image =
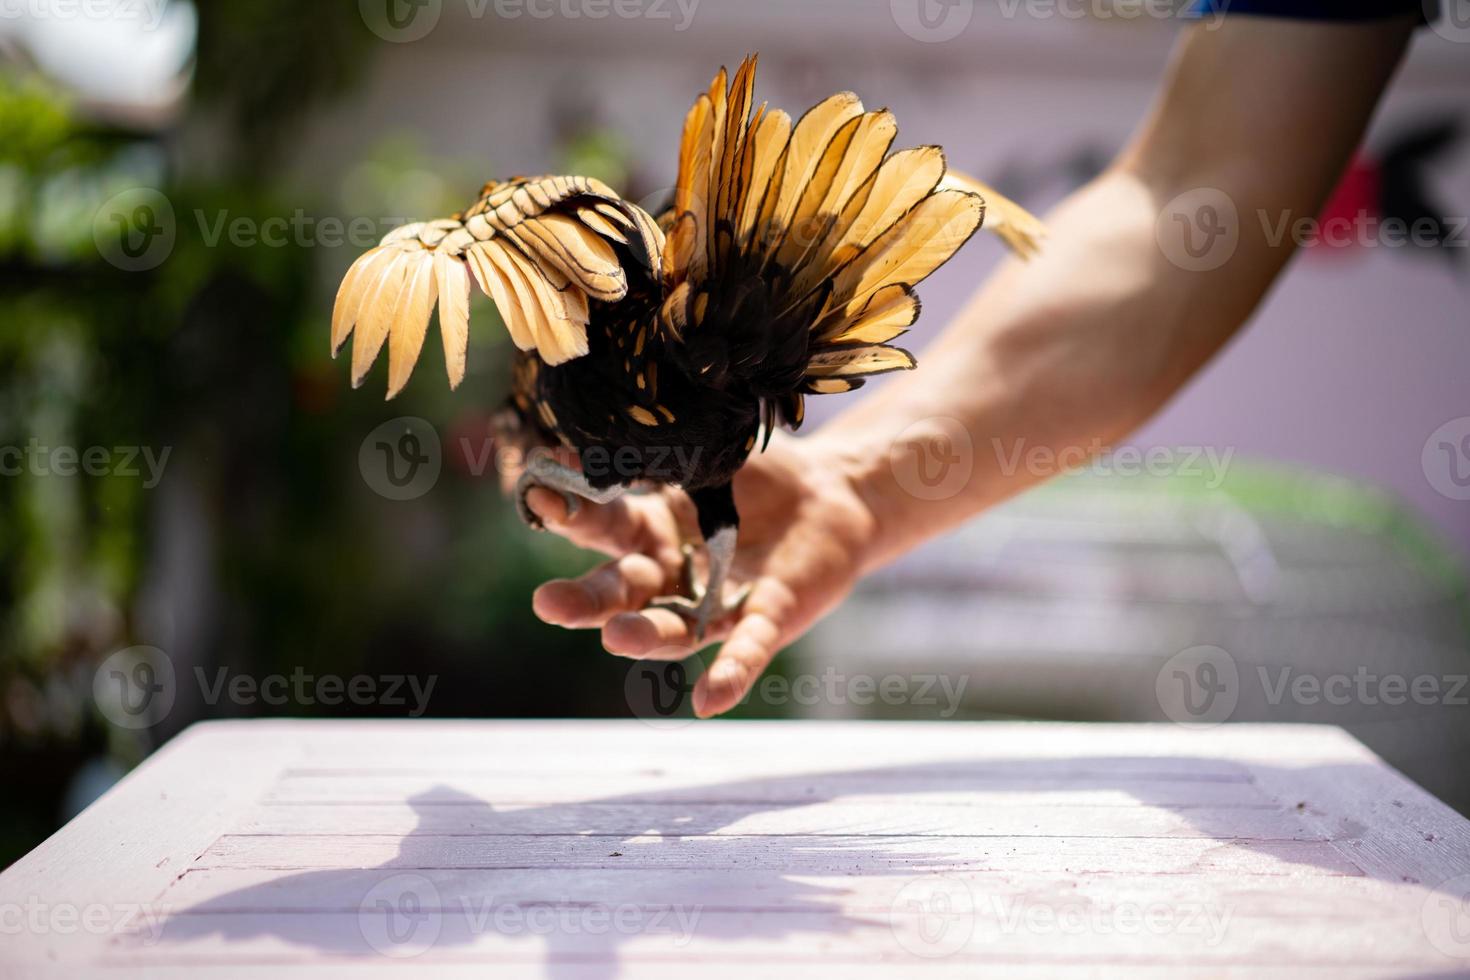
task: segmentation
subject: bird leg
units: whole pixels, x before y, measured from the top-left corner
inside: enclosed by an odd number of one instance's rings
[[[686,595],[659,597],[650,602],[650,607],[670,610],[677,613],[693,624],[696,640],[702,641],[710,623],[739,610],[750,590],[749,584],[743,587],[728,601],[724,598],[724,587],[736,551],[737,529],[727,526],[708,539],[709,573],[705,584],[697,582],[693,559],[695,550],[692,545],[684,544],[681,577]]]
[[[527,497],[532,488],[541,487],[559,493],[565,501],[568,519],[577,512],[583,499],[600,504],[608,503],[620,497],[626,488],[615,486],[599,489],[591,486],[583,473],[558,462],[548,455],[533,454],[516,484],[514,495],[517,512],[524,523],[537,530],[544,530],[544,524],[529,506]]]
[[[736,553],[739,521],[730,484],[693,491],[690,495],[698,512],[700,530],[705,540],[709,567],[707,580],[702,586],[697,580],[693,563],[694,549],[692,545],[684,545],[681,578],[685,595],[655,598],[649,606],[674,611],[693,624],[697,641],[702,641],[710,623],[739,610],[749,592],[749,586],[742,588],[727,602],[724,597],[724,587]]]

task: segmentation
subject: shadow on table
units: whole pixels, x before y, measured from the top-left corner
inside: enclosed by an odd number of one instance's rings
[[[501,811],[445,782],[410,798],[418,826],[400,838],[395,856],[372,867],[301,870],[282,868],[278,877],[170,911],[160,939],[165,945],[218,937],[225,943],[271,937],[334,957],[432,955],[433,960],[541,962],[549,976],[614,977],[620,973],[620,946],[639,939],[641,954],[670,958],[693,939],[824,938],[874,930],[873,955],[901,949],[887,933],[896,914],[931,910],[842,903],[849,890],[798,880],[854,874],[910,878],[985,869],[983,864],[957,868],[938,835],[965,836],[936,828],[933,850],[924,849],[921,827],[883,835],[834,826],[832,836],[702,836],[757,814],[870,795],[994,792],[1010,783],[1043,801],[1048,792],[1116,791],[1142,807],[1119,806],[1118,814],[1145,813],[1160,806],[1189,819],[1200,836],[1338,874],[1359,872],[1341,851],[1312,839],[1233,837],[1223,812],[1235,808],[1279,815],[1283,832],[1296,825],[1292,806],[1278,807],[1262,794],[1256,803],[1171,804],[1181,783],[1251,784],[1250,775],[1222,773],[1219,760],[1140,757],[1069,760],[978,760],[980,772],[956,760],[930,766],[846,770],[744,780]],[[590,815],[613,807],[638,808],[638,832],[607,834],[608,822]],[[342,805],[343,825],[323,841],[324,861],[351,861],[331,854],[334,843],[377,832],[353,829],[351,805]],[[555,894],[548,877],[575,871],[577,899]],[[1338,769],[1350,786],[1359,766],[1313,769],[1316,778]],[[453,810],[455,833],[444,832],[446,808]],[[1057,867],[1040,872],[1085,873],[1086,867]],[[1124,827],[1110,837],[1149,837]],[[489,934],[505,942],[470,948]]]

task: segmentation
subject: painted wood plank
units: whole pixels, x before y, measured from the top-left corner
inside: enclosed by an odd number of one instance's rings
[[[412,972],[418,960],[357,957],[322,958],[304,962],[296,955],[261,962],[201,957],[182,963],[149,962],[142,966],[112,959],[98,964],[108,978],[145,978],[149,980],[194,980],[201,976],[219,976],[235,980],[370,980],[423,975]],[[864,961],[840,963],[842,980],[892,980],[896,976],[940,980],[975,980],[976,976],[1001,975],[1018,980],[1089,980],[1114,975],[1134,980],[1170,980],[1190,974],[1180,963],[1129,963],[1113,970],[1091,958],[1079,963],[1031,962],[1029,957],[991,955],[979,966],[975,962],[911,961],[897,971],[893,963]],[[461,963],[439,959],[432,964],[432,976],[449,980],[485,980],[488,971],[497,980],[606,980],[613,976],[628,976],[643,980],[689,980],[692,966],[688,961],[638,962],[635,969],[619,970],[604,960],[547,963],[537,958],[513,963],[499,957],[491,964],[480,958]],[[1403,966],[1334,963],[1318,966],[1259,961],[1238,964],[1212,963],[1205,976],[1227,980],[1378,980],[1406,976]],[[780,976],[785,963],[778,961],[753,962],[698,961],[698,980],[749,980],[753,976]],[[798,965],[793,972],[802,977],[812,976],[813,965]],[[12,973],[23,980],[55,973]]]
[[[245,739],[240,728],[228,723],[207,723],[190,728],[161,749],[48,840],[0,874],[0,905],[22,903],[31,895],[58,895],[77,906],[150,900],[235,822],[243,806],[261,797],[295,755],[295,740],[279,731]]]
[[[137,977],[149,980],[193,980],[200,976],[226,976],[234,980],[317,978],[353,980],[411,975],[402,962],[381,958],[349,957],[316,959],[303,963],[293,957],[253,963],[200,958],[182,963],[151,963],[142,967],[112,960],[97,965],[109,979]],[[635,976],[640,980],[689,980],[690,964],[678,962],[639,962],[635,971],[611,972],[606,961],[544,963],[536,959],[515,963],[498,960],[489,968],[484,960],[453,962],[440,959],[431,964],[434,978],[482,980],[491,969],[496,980],[545,980],[549,975],[561,980],[607,980],[611,976]],[[1045,980],[1110,976],[1110,970],[1094,961],[1083,963],[1028,963],[1026,958],[992,956],[984,964],[917,962],[905,965],[900,975],[921,977],[925,980],[973,980],[978,974]],[[1295,980],[1299,978],[1326,978],[1330,980],[1375,980],[1404,976],[1403,970],[1381,965],[1327,965],[1319,967],[1258,963],[1239,965],[1212,963],[1207,976],[1229,980]],[[752,974],[779,975],[782,963],[698,962],[700,980],[750,980]],[[891,963],[857,962],[840,964],[842,977],[854,980],[890,979],[900,974]],[[1175,978],[1182,975],[1179,963],[1149,964],[1134,962],[1117,972],[1130,978]],[[40,972],[13,972],[7,975],[26,980],[54,975]],[[811,966],[801,966],[802,975],[810,973]]]
[[[862,771],[812,773],[800,776],[713,781],[701,772],[669,771],[608,776],[595,774],[564,780],[532,775],[435,777],[401,773],[337,777],[285,776],[275,786],[265,800],[276,803],[438,803],[483,806],[491,799],[498,803],[537,803],[618,802],[648,804],[701,803],[751,803],[770,806],[797,805],[832,799],[911,800],[917,797],[939,805],[1071,805],[1081,803],[1122,806],[1268,806],[1274,802],[1250,780],[1152,779],[1130,776],[1027,776],[1021,773],[984,780],[933,776],[918,767],[909,772],[889,772],[879,780]]]
[[[436,835],[516,834],[637,834],[656,831],[717,836],[778,834],[833,835],[1152,837],[1194,837],[1303,840],[1322,838],[1295,809],[1269,805],[1234,807],[1208,806],[1176,807],[1075,805],[1024,805],[1037,797],[1011,793],[1008,805],[997,806],[988,795],[983,806],[933,804],[920,797],[900,797],[881,802],[826,801],[789,807],[728,804],[575,803],[547,806],[531,804],[483,806],[425,803],[341,805],[262,805],[250,809],[232,829],[235,834]]]
[[[408,869],[470,867],[690,868],[707,869],[767,868],[788,873],[853,871],[881,874],[919,869],[1030,870],[1066,871],[1078,874],[1128,871],[1171,874],[1209,870],[1232,875],[1357,875],[1361,871],[1329,843],[1306,841],[1223,842],[1211,839],[1159,838],[910,837],[779,836],[744,837],[608,836],[399,837],[393,836],[224,836],[195,861],[196,868],[274,868],[285,869],[375,867]]]
[[[1377,877],[1433,886],[1470,875],[1470,823],[1386,765],[1368,766],[1354,764],[1343,766],[1318,766],[1257,771],[1258,785],[1283,806],[1294,808],[1308,825],[1336,841],[1355,863]],[[1465,879],[1457,893],[1470,906],[1470,879]],[[1470,922],[1465,923],[1466,951],[1470,955]]]
[[[1127,904],[1182,907],[1201,903],[1243,915],[1283,919],[1390,920],[1413,922],[1422,912],[1426,891],[1366,877],[1343,878],[1330,876],[1233,878],[1206,873],[1176,875],[1124,874],[1013,873],[949,871],[936,878],[927,875],[807,874],[738,870],[722,872],[717,890],[704,869],[422,869],[413,873],[442,909],[485,904],[632,904],[644,907],[682,906],[724,911],[888,912],[906,892],[913,898],[917,883],[957,885],[982,904],[994,897],[1014,897],[1064,908],[1080,903],[1103,908]],[[161,914],[357,911],[373,891],[402,872],[372,868],[283,874],[275,869],[198,869],[181,876],[156,902]]]
[[[487,761],[483,746],[476,758],[448,759],[439,754],[416,763],[395,747],[381,758],[356,760],[324,759],[283,769],[282,778],[311,777],[340,778],[412,776],[440,779],[559,775],[568,777],[652,775],[682,772],[717,780],[798,778],[835,770],[860,772],[876,781],[896,778],[916,769],[934,778],[981,782],[1038,776],[1056,780],[1094,777],[1200,781],[1250,781],[1249,766],[1234,761],[1209,757],[1128,755],[1053,759],[1019,754],[1008,757],[980,756],[950,744],[942,757],[926,755],[917,759],[912,749],[896,754],[890,745],[885,762],[862,754],[860,765],[832,765],[830,759],[758,749],[742,755],[655,751],[642,747],[610,755],[605,765],[591,764],[586,753],[556,752],[528,743],[523,754],[507,752]]]
[[[724,759],[740,765],[764,756],[772,763],[818,768],[814,761],[846,760],[873,767],[947,760],[1049,759],[1073,762],[1097,758],[1152,760],[1180,758],[1233,769],[1252,762],[1306,763],[1319,759],[1376,763],[1376,756],[1340,729],[1321,725],[1252,724],[1197,731],[1153,724],[1111,724],[1031,722],[938,725],[932,722],[844,722],[839,726],[820,726],[807,721],[750,723],[715,720],[667,727],[621,721],[468,721],[425,719],[411,723],[371,720],[250,722],[260,735],[282,732],[301,737],[301,757],[318,766],[342,763],[353,769],[441,764],[454,760],[483,767],[507,765],[513,757],[538,759],[552,766],[560,760],[579,761],[586,769],[587,745],[595,743],[609,766],[629,757],[651,758],[668,765],[691,763],[715,772]],[[803,745],[808,751],[792,753],[792,745]]]
[[[438,961],[518,962],[615,961],[632,974],[641,962],[679,960],[695,968],[704,962],[804,964],[830,970],[843,964],[877,959],[893,964],[896,974],[934,958],[983,966],[997,957],[1047,963],[1165,964],[1208,969],[1212,962],[1276,964],[1306,960],[1348,967],[1369,963],[1397,969],[1422,957],[1422,939],[1411,929],[1360,930],[1344,928],[1340,920],[1279,922],[1269,917],[1214,916],[1185,909],[1158,909],[1149,920],[1144,909],[1083,909],[1071,919],[1035,915],[1047,906],[1006,904],[947,915],[940,933],[928,916],[897,913],[862,915],[643,910],[631,907],[492,907],[312,914],[282,913],[176,916],[160,932],[120,936],[110,953],[110,962],[155,963],[213,957],[228,947],[231,960],[256,961],[302,957],[399,955],[419,971]]]

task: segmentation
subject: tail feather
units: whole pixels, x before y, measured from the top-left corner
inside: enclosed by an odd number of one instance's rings
[[[785,152],[776,202],[767,222],[763,238],[768,244],[768,254],[778,256],[787,239],[802,230],[799,222],[814,215],[825,196],[825,190],[847,145],[841,142],[832,162],[825,170],[822,165],[833,145],[849,122],[863,113],[862,103],[854,93],[844,92],[832,96],[807,111],[793,129]],[[852,135],[849,128],[847,143]]]
[[[1029,258],[1039,251],[1042,239],[1046,236],[1045,225],[1027,210],[975,178],[950,169],[939,184],[940,188],[957,190],[977,195],[986,202],[987,209],[985,227],[999,237],[1014,252],[1022,258]]]
[[[747,248],[761,216],[762,206],[769,195],[774,201],[773,186],[793,129],[790,115],[780,109],[767,112],[763,108],[762,114],[752,125],[745,151],[749,161],[748,173],[742,166],[742,173],[745,177],[744,192],[737,208],[736,234],[740,248]]]
[[[856,313],[849,314],[846,306],[827,315],[812,331],[817,344],[836,344],[857,343],[880,344],[895,338],[907,330],[917,320],[921,306],[912,286],[900,283],[883,287],[875,291]]]
[[[882,233],[933,191],[943,172],[943,153],[933,146],[897,152],[888,157],[840,205],[836,218],[816,249],[794,278],[794,293],[803,298],[854,260]]]
[[[985,204],[979,197],[959,191],[939,191],[926,197],[903,215],[834,275],[834,288],[828,298],[828,309],[842,308],[850,316],[859,312],[866,300],[883,287],[896,284],[916,285],[951,257],[979,229],[985,213]]]
[[[744,154],[748,123],[752,106],[755,62],[748,58],[739,68],[731,81],[729,94],[723,109],[724,130],[718,158],[720,162],[716,185],[711,189],[711,199],[714,203],[716,223],[711,261],[723,263],[728,260],[734,237],[734,229],[745,186],[742,180],[741,162]]]
[[[722,69],[686,115],[668,246],[664,253],[665,321],[676,335],[698,337],[705,317],[717,317],[728,332],[748,331],[753,310],[779,330],[804,332],[805,347],[795,389],[779,387],[790,374],[781,360],[791,346],[777,336],[762,342],[743,336],[728,338],[727,361],[744,372],[769,374],[774,409],[787,424],[799,424],[803,414],[800,393],[852,390],[868,375],[913,367],[911,355],[888,344],[915,322],[920,306],[912,288],[950,258],[985,221],[1022,257],[1033,253],[1043,232],[1040,222],[978,181],[947,172],[942,151],[932,146],[889,153],[898,128],[888,110],[868,112],[854,93],[839,93],[815,105],[795,123],[782,111],[752,106],[756,58],[750,56],[731,77]],[[766,303],[751,306],[756,282],[766,293]],[[720,360],[701,348],[701,364]]]
[[[813,172],[775,259],[780,268],[800,271],[793,279],[797,291],[812,277],[799,273],[822,268],[816,263],[807,261],[834,232],[841,208],[858,188],[848,186],[857,171],[859,186],[871,176],[883,159],[896,133],[896,125],[891,114],[884,111],[864,114],[849,119],[833,137]]]
[[[891,155],[845,205],[826,249],[820,256],[820,268],[828,271],[842,268],[855,258],[895,222],[935,190],[945,172],[944,154],[938,147],[928,146],[899,151]]]

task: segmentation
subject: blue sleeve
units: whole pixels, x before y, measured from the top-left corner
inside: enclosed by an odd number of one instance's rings
[[[1351,21],[1378,19],[1414,14],[1426,20],[1434,19],[1438,11],[1438,0],[1196,0],[1192,11],[1198,16],[1208,16],[1238,14],[1305,19]]]

